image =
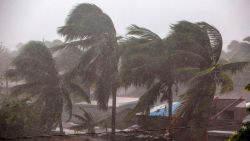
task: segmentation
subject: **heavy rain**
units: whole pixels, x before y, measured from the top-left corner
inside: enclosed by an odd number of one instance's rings
[[[0,140],[23,141],[41,141],[45,140],[54,141],[249,141],[250,137],[250,16],[250,0],[174,0],[108,0],[104,1],[98,0],[0,0]]]

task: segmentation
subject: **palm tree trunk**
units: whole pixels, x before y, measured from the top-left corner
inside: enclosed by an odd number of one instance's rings
[[[203,98],[196,102],[200,103],[198,105],[199,107],[203,107],[201,113],[200,111],[198,115],[195,115],[195,120],[192,120],[193,129],[192,133],[194,137],[194,141],[208,141],[207,128],[208,130],[209,114],[210,116],[211,107],[216,89],[216,83],[213,81],[215,80],[210,78],[206,79],[210,84],[208,85],[205,81],[204,84],[201,86],[203,86],[204,92],[202,97]]]
[[[146,109],[146,110],[145,114],[149,116],[150,114],[150,108],[149,105]]]
[[[63,130],[62,121],[62,113],[59,120],[59,124],[60,134],[64,134]]]
[[[112,141],[116,140],[115,139],[115,135],[116,125],[116,93],[117,89],[115,85],[113,83],[112,86],[112,120],[111,124],[113,125],[111,125],[112,131],[112,136],[111,134]]]
[[[169,117],[168,115],[169,119],[168,117],[169,121],[168,124],[169,122],[169,131],[168,129],[169,133],[169,140],[172,141],[172,125],[171,127],[172,121],[172,105],[173,101],[172,90],[172,86],[169,86],[168,89],[169,93],[168,91],[169,96],[168,101],[168,113]]]
[[[191,126],[192,130],[191,133],[193,137],[193,139],[191,140],[196,141],[208,141],[207,129],[208,127],[208,118],[206,115],[204,118],[204,114],[208,114],[206,113],[202,113],[198,116],[200,116],[199,119],[196,119],[191,122]]]

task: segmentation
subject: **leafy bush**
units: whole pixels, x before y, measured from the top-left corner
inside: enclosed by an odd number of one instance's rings
[[[29,104],[27,100],[15,100],[5,99],[5,100],[0,106],[0,137],[4,138],[5,137],[14,137],[27,136],[31,136],[40,134],[39,125],[38,127],[39,121],[39,111],[34,104]]]

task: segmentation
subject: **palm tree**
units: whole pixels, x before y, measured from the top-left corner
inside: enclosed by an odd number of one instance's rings
[[[111,94],[113,99],[112,106],[112,134],[115,134],[115,124],[116,102],[116,93],[118,85],[117,77],[119,56],[117,39],[116,36],[116,31],[114,27],[113,23],[109,16],[103,12],[100,8],[92,4],[85,4],[80,4],[73,9],[69,15],[64,26],[63,26],[58,29],[58,33],[65,37],[65,43],[62,45],[54,48],[54,50],[57,50],[69,47],[74,47],[81,48],[84,52],[82,56],[79,61],[79,65],[72,71],[72,74],[76,74],[81,76],[83,83],[87,83],[91,87],[95,88],[94,94],[99,106],[103,110],[107,110],[109,97]]]
[[[81,96],[85,101],[90,102],[89,98],[81,88],[75,83],[67,79],[63,76],[59,75],[55,67],[55,63],[49,50],[42,42],[35,41],[31,41],[23,46],[20,51],[19,55],[14,59],[13,64],[14,69],[9,71],[12,76],[8,76],[24,81],[24,83],[16,86],[12,87],[12,95],[16,96],[23,95],[30,96],[35,103],[40,106],[41,112],[41,121],[40,126],[44,132],[48,132],[59,123],[60,125],[60,131],[63,132],[62,125],[62,120],[61,118],[63,110],[63,103],[65,103],[67,111],[69,112],[69,121],[72,114],[72,103],[70,98],[70,94],[77,94]]]
[[[182,70],[187,70],[193,73],[189,73],[189,87],[187,91],[182,95],[180,99],[182,102],[181,106],[178,110],[178,115],[181,125],[190,125],[190,132],[192,132],[181,137],[186,137],[192,135],[192,137],[190,140],[194,141],[207,140],[207,126],[209,118],[209,113],[216,90],[220,85],[220,93],[224,93],[229,91],[233,89],[233,82],[227,72],[235,73],[238,71],[243,69],[249,62],[240,62],[224,64],[219,64],[218,61],[221,53],[222,47],[222,38],[220,32],[214,27],[204,22],[196,23],[194,24],[186,21],[182,21],[177,24],[172,26],[172,32],[166,41],[171,45],[171,47],[178,50],[178,49],[192,53],[192,56],[197,60],[194,62],[190,61],[192,64],[192,66],[188,68],[183,68]],[[188,133],[186,132],[180,132],[183,133]]]
[[[195,104],[204,104],[206,108],[210,105],[215,92],[216,84],[220,85],[222,94],[232,89],[232,82],[229,76],[222,71],[231,70],[234,74],[238,69],[242,69],[248,62],[241,62],[222,65],[217,63],[220,56],[222,45],[222,39],[219,31],[215,28],[204,22],[194,24],[186,21],[182,21],[171,27],[173,31],[171,33],[168,37],[162,40],[159,36],[147,29],[133,25],[129,30],[128,35],[133,35],[128,37],[126,42],[127,49],[122,58],[121,78],[125,86],[134,85],[146,85],[149,89],[140,99],[134,111],[144,111],[154,103],[161,95],[161,100],[167,97],[170,101],[171,99],[169,93],[172,94],[172,86],[177,84],[180,81],[184,82],[191,78],[190,83],[192,84],[187,92],[181,97],[182,105],[179,111],[179,117],[182,117],[183,124],[192,118],[197,119],[192,116],[193,109],[203,107]],[[200,123],[207,124],[207,121],[204,120],[199,123],[197,121],[196,125],[201,125]],[[194,110],[201,115],[208,112],[202,112],[199,110]],[[161,87],[165,84],[171,84],[167,87]],[[202,76],[203,80],[197,80]],[[200,139],[202,140],[202,134],[200,133]],[[202,75],[209,75],[210,76],[204,77]],[[163,94],[164,90],[169,91],[164,93]],[[195,129],[200,129],[196,127]]]
[[[170,122],[172,118],[172,107],[173,95],[175,91],[177,94],[178,83],[181,79],[176,71],[177,68],[181,67],[182,64],[178,64],[181,60],[185,62],[182,58],[178,57],[180,53],[174,50],[169,50],[171,49],[167,43],[166,45],[165,39],[160,38],[157,34],[153,32],[148,29],[134,25],[133,25],[128,28],[127,39],[123,42],[124,50],[121,59],[121,68],[120,75],[122,84],[126,87],[131,85],[138,86],[147,86],[147,91],[140,97],[139,101],[133,111],[128,115],[130,116],[138,112],[144,112],[147,114],[149,113],[149,109],[160,99],[161,102],[168,101],[169,108],[168,115]],[[172,132],[170,127],[168,131],[171,139]],[[180,52],[185,55],[185,52]]]
[[[194,65],[197,57],[200,57],[189,51],[185,51],[178,49],[172,47],[171,39],[167,38],[161,39],[159,36],[148,29],[134,25],[133,25],[128,28],[127,40],[123,43],[124,49],[121,61],[122,62],[120,75],[122,83],[126,87],[131,85],[140,86],[146,86],[148,89],[142,97],[140,97],[138,104],[130,115],[134,114],[140,111],[148,113],[150,107],[156,103],[159,98],[161,102],[168,100],[169,109],[168,113],[170,121],[172,118],[172,108],[173,94],[178,92],[178,83],[181,82],[186,81],[188,76],[187,69],[182,67],[190,67]],[[171,125],[169,129],[171,139]]]
[[[134,110],[134,112],[145,111],[156,102],[157,99],[160,95],[159,90],[164,87],[168,85],[168,81],[172,81],[166,78],[169,73],[169,69],[165,72],[163,63],[164,62],[160,60],[167,60],[162,57],[167,55],[166,51],[166,47],[162,39],[156,34],[149,30],[145,28],[136,26],[137,25],[133,25],[128,28],[127,39],[122,43],[125,48],[121,60],[121,69],[120,74],[121,80],[124,86],[127,87],[131,85],[140,86],[147,86],[148,90],[140,99],[137,105]],[[162,100],[166,99],[168,94],[166,93],[162,96]],[[159,81],[154,81],[159,78]],[[161,69],[158,68],[163,68]]]

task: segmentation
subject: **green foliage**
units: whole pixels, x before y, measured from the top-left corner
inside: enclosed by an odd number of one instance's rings
[[[30,102],[37,104],[41,109],[39,114],[40,118],[39,123],[39,127],[42,127],[42,131],[46,132],[50,132],[52,128],[56,127],[61,119],[61,115],[63,110],[63,103],[65,103],[66,109],[69,113],[69,121],[72,114],[72,103],[70,98],[70,94],[75,94],[79,95],[88,102],[90,102],[89,98],[85,92],[81,88],[81,87],[71,81],[72,80],[65,79],[64,75],[59,75],[56,69],[55,64],[50,51],[45,45],[44,43],[36,41],[31,41],[23,46],[20,51],[20,52],[13,62],[13,68],[15,69],[10,70],[15,72],[12,77],[17,77],[21,80],[25,80],[25,83],[15,86],[11,88],[11,92],[12,96],[18,96],[31,97],[32,101]]]
[[[224,140],[227,141],[249,141],[250,135],[250,122],[246,122],[248,123],[244,123],[240,130],[236,132],[235,133],[233,136],[228,139]]]
[[[58,29],[58,33],[66,37],[66,41],[71,41],[77,39],[83,39],[87,41],[98,41],[99,37],[106,33],[108,34],[112,34],[116,33],[114,28],[113,23],[108,15],[107,15],[98,7],[96,5],[84,3],[85,4],[80,4],[73,9],[69,15],[66,21],[65,26],[63,26]],[[85,47],[87,46],[83,46],[81,47]]]
[[[159,98],[162,102],[168,100],[172,100],[172,86],[176,85],[176,75],[175,71],[177,56],[177,52],[171,54],[168,47],[159,36],[148,29],[134,25],[133,25],[128,28],[127,36],[122,45],[123,47],[123,53],[121,59],[120,78],[123,86],[127,87],[132,85],[137,86],[144,86],[148,89],[140,98],[135,108],[128,115],[128,117],[132,117],[136,112],[144,112],[148,110],[152,106],[153,106]]]
[[[218,79],[218,82],[217,83],[221,86],[221,90],[220,93],[223,94],[232,90],[233,90],[233,82],[232,80],[226,73],[220,72],[217,79]]]
[[[39,107],[33,104],[29,104],[29,101],[25,99],[23,100],[22,100],[5,99],[5,102],[1,103],[0,108],[0,137],[12,137],[31,136],[38,135],[42,134],[42,130],[40,130],[39,121]]]
[[[181,125],[189,123],[193,126],[191,128],[195,137],[191,140],[206,140],[204,135],[206,134],[207,125],[208,119],[208,113],[216,91],[216,86],[221,86],[221,94],[233,90],[233,82],[229,76],[224,72],[230,72],[235,73],[243,69],[249,62],[240,62],[225,64],[218,64],[222,48],[222,38],[220,32],[214,27],[204,22],[194,23],[196,24],[185,21],[182,21],[177,24],[172,26],[172,31],[168,38],[163,40],[169,45],[172,50],[180,50],[184,52],[190,52],[190,57],[184,56],[187,59],[184,64],[188,65],[185,67],[193,67],[196,72],[190,79],[190,77],[188,90],[180,98],[181,102],[181,106],[178,110],[177,119]],[[193,60],[189,58],[193,58],[194,62]],[[188,64],[186,62],[190,61]],[[196,70],[201,69],[198,71]]]
[[[18,76],[24,78],[27,82],[31,82],[52,81],[52,82],[57,80],[53,79],[56,77],[55,65],[51,54],[48,48],[41,42],[31,41],[22,47],[19,52],[20,52],[18,56],[14,59],[13,64],[17,73]]]
[[[87,86],[95,89],[95,97],[99,106],[103,110],[107,110],[109,97],[112,93],[116,93],[116,90],[118,86],[118,81],[116,80],[116,76],[118,71],[119,51],[117,40],[116,33],[113,23],[109,16],[103,12],[100,8],[95,5],[91,4],[83,3],[85,4],[80,4],[73,9],[66,20],[65,25],[59,28],[58,31],[59,34],[65,37],[66,43],[51,49],[55,51],[60,50],[66,48],[81,48],[83,52],[79,60],[77,67],[73,68],[71,75],[73,78],[79,75],[83,83],[87,85]]]
[[[245,89],[249,91],[250,91],[250,82],[246,87],[245,85]]]
[[[244,122],[240,130],[236,131],[233,136],[232,136],[228,139],[224,140],[227,141],[249,141],[250,137],[250,123],[248,120],[245,124]],[[247,111],[250,112],[250,107],[247,107]],[[249,83],[246,87],[247,90],[250,91],[247,87],[249,87]]]

